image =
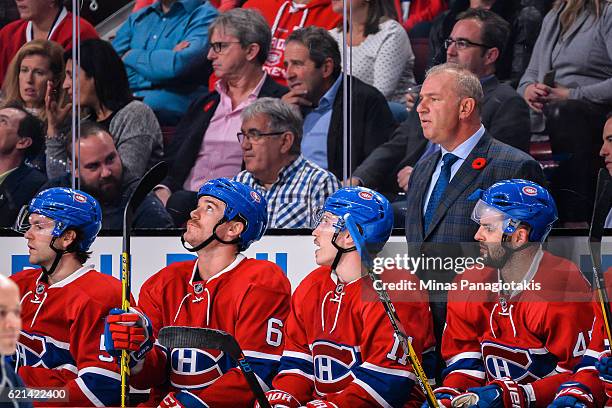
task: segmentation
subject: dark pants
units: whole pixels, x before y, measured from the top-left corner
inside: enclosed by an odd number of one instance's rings
[[[565,222],[581,222],[590,220],[594,200],[597,170],[603,166],[603,160],[598,156],[602,143],[602,132],[608,107],[604,107],[583,101],[569,100],[545,105],[544,112],[546,119],[546,132],[549,134],[553,157],[559,164],[558,168],[553,171],[551,177],[551,190],[557,204],[560,221]]]

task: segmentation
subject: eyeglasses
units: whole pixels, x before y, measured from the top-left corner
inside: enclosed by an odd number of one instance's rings
[[[238,44],[241,42],[237,41],[229,41],[225,42],[213,42],[209,43],[210,47],[214,52],[218,54],[223,52],[226,49],[232,44]]]
[[[460,38],[461,39],[454,39],[449,37],[444,41],[444,45],[447,50],[454,42],[458,50],[462,50],[466,49],[470,47],[482,47],[487,49],[494,48],[492,46],[484,44],[476,43],[469,40]]]
[[[284,134],[287,131],[279,131],[273,132],[263,133],[256,129],[251,129],[245,133],[241,132],[237,132],[237,137],[240,144],[242,144],[245,139],[254,144],[260,143],[264,137],[269,136],[276,136]]]

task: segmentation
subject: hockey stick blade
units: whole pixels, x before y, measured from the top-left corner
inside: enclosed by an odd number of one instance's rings
[[[168,170],[168,164],[164,161],[160,161],[145,173],[130,196],[124,212],[124,231],[127,229],[131,229],[133,215],[136,210],[144,200],[151,190],[163,180],[167,174]]]
[[[259,404],[261,408],[271,408],[257,377],[248,362],[235,338],[228,333],[220,330],[208,328],[200,328],[180,326],[167,326],[160,329],[158,336],[158,342],[163,346],[169,349],[176,348],[214,349],[223,351],[227,354],[235,361],[242,372]]]

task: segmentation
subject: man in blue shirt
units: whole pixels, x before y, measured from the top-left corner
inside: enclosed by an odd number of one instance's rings
[[[352,105],[352,117],[349,135],[350,143],[350,170],[343,157],[343,126],[349,126],[343,122],[343,78],[341,74],[341,57],[337,42],[326,30],[318,27],[312,26],[296,30],[288,37],[285,48],[284,65],[287,72],[287,80],[290,90],[281,100],[299,106],[304,117],[304,134],[301,146],[305,158],[330,171],[338,178],[343,179],[344,173],[354,169],[378,146],[387,141],[395,129],[396,124],[384,96],[375,88],[351,76],[351,82],[349,99]]]
[[[207,90],[207,84],[211,69],[206,57],[208,41],[208,27],[217,14],[217,10],[206,1],[198,0],[160,0],[152,5],[132,14],[120,29],[113,43],[114,47],[121,56],[126,67],[131,88],[136,96],[144,98],[144,102],[154,110],[162,125],[175,125],[187,109],[190,101]]]

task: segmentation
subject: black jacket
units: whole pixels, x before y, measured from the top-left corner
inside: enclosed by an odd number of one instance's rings
[[[0,227],[12,227],[19,212],[23,205],[28,204],[29,202],[47,180],[44,174],[22,162],[22,164],[12,172],[0,185]]]

